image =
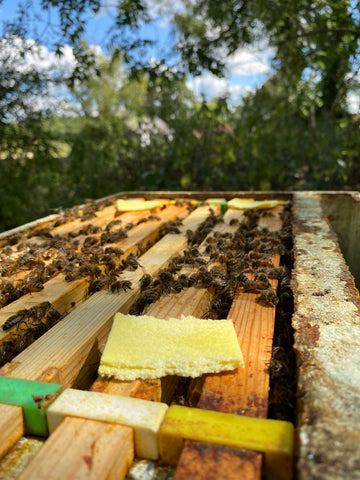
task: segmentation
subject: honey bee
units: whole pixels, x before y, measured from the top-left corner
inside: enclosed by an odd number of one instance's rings
[[[118,280],[110,284],[110,291],[113,293],[119,293],[121,290],[126,291],[132,288],[132,284],[131,281],[125,280]]]
[[[156,276],[156,278],[153,282],[153,287],[157,288],[158,289],[163,293],[163,292],[169,294],[173,289],[174,278],[172,274],[169,272],[164,270],[159,272]]]
[[[97,238],[93,236],[89,236],[84,239],[83,246],[85,248],[89,248],[89,247],[94,245],[98,243],[99,242],[98,238]]]
[[[261,291],[260,295],[257,297],[256,302],[262,306],[266,307],[270,307],[275,306],[279,303],[279,300],[271,286],[270,287],[266,289]]]
[[[182,274],[178,276],[177,281],[184,288],[188,287],[188,279],[187,275],[183,274]]]
[[[120,257],[124,252],[121,248],[113,247],[106,247],[104,252],[106,256],[107,255],[111,255],[116,257]]]
[[[151,275],[147,274],[144,274],[140,279],[139,281],[141,290],[143,290],[147,288],[151,283],[152,279]]]
[[[7,297],[3,294],[0,294],[0,308],[1,308],[6,305],[7,301]]]
[[[188,286],[191,287],[196,287],[198,284],[199,278],[197,273],[192,273],[188,278]]]
[[[232,218],[229,223],[230,226],[239,225],[240,223],[239,219],[235,218]]]
[[[200,288],[209,288],[212,283],[213,278],[210,272],[205,269],[199,269],[197,274],[196,277],[196,286]]]
[[[161,294],[161,292],[159,288],[149,288],[147,289],[142,291],[138,299],[132,306],[130,309],[129,313],[133,315],[141,315],[144,310],[146,306],[156,301],[160,298]]]
[[[9,341],[3,341],[0,346],[0,367],[1,367],[5,364],[13,359],[15,355],[15,342],[11,340],[7,340]]]
[[[196,265],[201,265],[203,266],[208,264],[208,261],[204,258],[200,257],[198,257],[194,259],[193,263]]]
[[[187,230],[186,231],[187,243],[189,244],[193,244],[195,241],[195,232],[189,229]]]
[[[270,284],[268,279],[265,273],[261,272],[260,272],[255,275],[255,279],[254,279],[257,283],[258,284],[258,288],[262,290],[265,290],[270,287]]]
[[[21,233],[15,233],[7,237],[7,241],[8,245],[12,246],[17,244],[21,239],[22,237]]]
[[[27,238],[31,238],[37,236],[37,237],[46,238],[52,238],[52,236],[49,228],[39,228],[34,230],[27,235]]]
[[[113,220],[108,223],[105,228],[105,231],[109,232],[114,226],[118,225],[123,222],[122,221],[121,219],[116,219],[118,220]]]
[[[50,325],[51,326],[58,322],[61,318],[61,316],[60,312],[59,312],[51,306],[51,308],[48,312],[46,318],[46,323]]]
[[[2,329],[5,331],[9,330],[16,326],[18,326],[29,318],[29,310],[25,309],[22,309],[17,312],[9,317],[2,326]]]
[[[266,210],[262,210],[264,211],[261,211],[260,216],[263,217],[274,217],[274,214],[270,211]]]
[[[47,301],[45,301],[27,310],[29,319],[31,316],[34,320],[38,321],[41,321],[46,315],[50,308],[52,308],[51,303]]]
[[[105,288],[108,286],[108,280],[105,278],[96,278],[90,280],[87,292],[87,296],[88,296]]]
[[[66,273],[65,278],[64,276],[65,281],[69,282],[80,279],[81,277],[79,271],[70,271]]]
[[[132,253],[130,253],[126,259],[122,259],[121,263],[124,268],[124,269],[128,268],[131,270],[135,270],[140,266],[141,268],[141,266],[136,255]]]
[[[33,282],[26,283],[25,287],[30,293],[34,292],[38,292],[44,289],[44,285],[39,281],[31,281]]]
[[[47,331],[47,327],[46,326],[43,322],[39,322],[39,323],[27,329],[27,330],[32,336],[34,340],[35,340],[41,336]]]
[[[158,216],[153,214],[150,214],[147,218],[148,221],[159,221],[162,219]]]

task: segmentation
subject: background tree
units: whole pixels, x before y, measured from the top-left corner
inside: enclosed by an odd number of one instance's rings
[[[174,44],[164,46],[157,60],[149,60],[154,44],[137,36],[139,26],[153,19],[146,0],[117,0],[113,25],[107,33],[108,55],[101,58],[85,44],[82,38],[88,19],[102,8],[101,0],[43,0],[34,11],[34,0],[20,0],[18,12],[13,21],[4,27],[0,47],[0,222],[2,230],[51,212],[55,206],[68,206],[122,190],[189,189],[241,190],[270,189],[359,189],[359,117],[349,113],[347,102],[351,92],[359,92],[359,56],[360,18],[358,4],[348,0],[278,1],[264,4],[263,0],[187,0],[183,13],[173,13]],[[258,90],[248,95],[236,106],[229,98],[196,100],[186,84],[188,73],[195,75],[207,70],[220,76],[226,74],[226,59],[240,48],[255,44],[271,48],[274,53],[273,66],[274,75]],[[31,59],[42,56],[44,42],[60,55],[70,46],[77,62],[73,70],[65,74],[59,69],[46,70]],[[57,83],[71,88],[71,103],[77,107],[69,117],[58,105],[48,105],[52,89]]]

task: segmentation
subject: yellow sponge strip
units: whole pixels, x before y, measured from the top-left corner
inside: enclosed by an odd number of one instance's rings
[[[294,440],[294,428],[290,422],[276,420],[262,419],[178,406],[170,406],[159,431],[159,455],[164,461],[172,465],[176,465],[185,439],[212,443],[257,451],[265,454],[266,477],[281,480],[288,480],[292,478],[292,471]]]
[[[159,207],[166,206],[175,202],[171,200],[134,200],[118,199],[116,203],[117,209],[119,212],[133,211],[150,210]]]
[[[118,313],[115,317],[111,331],[102,356],[99,369],[99,375],[113,376],[121,380],[133,380],[137,378],[157,378],[167,375],[175,375],[197,377],[204,373],[217,372],[243,367],[243,359],[235,331],[231,320],[204,320],[189,316],[178,319],[161,320],[150,316],[135,316]]]
[[[234,198],[227,203],[227,208],[246,209],[260,209],[273,208],[279,205],[283,205],[287,204],[287,201],[275,200],[268,200],[258,201],[250,199],[246,199]]]

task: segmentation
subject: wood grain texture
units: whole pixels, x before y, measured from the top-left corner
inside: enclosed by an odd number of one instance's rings
[[[18,480],[49,480],[61,480],[68,479],[85,480],[120,479],[125,477],[126,473],[134,458],[134,451],[133,430],[129,427],[125,427],[114,424],[91,420],[84,420],[76,418],[65,418],[58,428],[47,440],[34,459],[22,473]]]
[[[24,433],[24,427],[22,407],[10,405],[1,404],[0,429],[0,458],[7,453],[7,452],[12,446]]]
[[[198,404],[200,408],[263,418],[267,417],[269,382],[269,374],[267,370],[271,357],[275,317],[275,307],[263,307],[255,302],[256,295],[240,292],[234,300],[228,318],[232,318],[244,359],[245,367],[234,371],[207,375],[202,388],[202,393]]]

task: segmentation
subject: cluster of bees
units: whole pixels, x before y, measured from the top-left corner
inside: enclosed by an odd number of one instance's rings
[[[281,232],[274,233],[258,226],[259,219],[267,212],[249,210],[245,212],[243,221],[231,220],[232,233],[216,231],[216,226],[224,222],[223,215],[216,215],[211,209],[209,216],[195,231],[190,230],[186,232],[188,247],[180,254],[172,258],[166,268],[151,276],[144,271],[140,281],[140,295],[129,312],[140,316],[149,305],[166,295],[191,287],[208,289],[212,299],[203,318],[226,318],[236,292],[240,287],[246,292],[256,294],[257,302],[265,306],[277,305],[279,300],[268,279],[277,278],[281,284],[286,284],[289,275],[287,266],[275,268],[270,257],[274,253],[285,254],[287,241],[291,236],[291,229],[286,229],[286,220]],[[160,221],[160,217],[153,214],[143,218],[136,223],[124,223],[117,215],[103,228],[88,222],[97,215],[98,203],[89,202],[82,210],[70,209],[62,212],[51,228],[41,228],[32,230],[25,239],[12,236],[0,251],[0,308],[11,303],[26,294],[42,290],[47,281],[61,273],[68,282],[84,278],[88,282],[87,295],[106,289],[113,294],[133,288],[131,282],[121,277],[124,271],[142,268],[139,257],[152,246],[152,242],[137,246],[138,251],[125,256],[123,250],[116,245],[128,236],[128,232],[135,226],[145,222]],[[36,306],[16,312],[7,319],[2,328],[14,332],[10,339],[2,344],[0,350],[0,364],[5,364],[63,317],[48,301]],[[53,232],[52,228],[78,218],[81,212],[81,220],[88,220],[79,230],[60,235]],[[159,238],[168,233],[179,234],[182,221],[178,218],[160,225]],[[195,207],[189,201],[189,210]],[[290,210],[285,209],[284,219]]]
[[[45,283],[59,274],[63,274],[65,281],[69,282],[83,278],[88,282],[87,296],[106,288],[114,294],[132,288],[131,282],[121,279],[121,275],[124,270],[135,270],[139,265],[138,257],[152,246],[152,242],[137,246],[138,251],[125,256],[123,250],[115,245],[128,237],[128,232],[135,226],[142,223],[162,220],[158,215],[151,214],[135,223],[124,223],[116,211],[113,219],[103,228],[88,222],[96,216],[99,205],[91,200],[83,208],[77,207],[60,211],[58,217],[52,226],[33,229],[24,239],[24,234],[17,233],[10,236],[0,249],[0,308],[8,305],[27,294],[43,290]],[[41,321],[33,309],[38,308],[40,313],[44,311],[44,303],[32,309],[22,309],[10,316],[3,325],[3,331],[15,330],[10,341],[4,342],[0,348],[0,365],[4,364],[25,348],[49,328],[64,315],[54,315],[55,310],[48,305],[49,312],[41,318],[45,321]],[[72,231],[65,234],[54,233],[53,228],[80,218],[87,223],[76,231]],[[176,219],[160,225],[159,238],[167,233],[177,233],[182,220]],[[103,206],[108,206],[110,202],[105,202]]]
[[[10,340],[4,340],[0,346],[0,367],[26,348],[61,319],[61,314],[52,306],[50,302],[46,301],[38,304],[27,309],[23,309],[10,316],[5,322],[2,327],[4,331],[16,328]]]
[[[212,212],[196,231],[187,230],[188,246],[183,253],[172,258],[167,267],[152,277],[145,273],[140,280],[141,294],[130,310],[130,314],[141,315],[149,305],[160,299],[162,295],[181,292],[184,288],[194,287],[207,289],[211,294],[212,299],[208,309],[204,314],[204,318],[220,319],[226,317],[233,301],[236,292],[240,287],[245,292],[257,295],[256,301],[263,306],[270,307],[279,303],[279,298],[270,284],[269,279],[278,279],[282,286],[289,283],[289,268],[285,265],[274,267],[271,257],[275,252],[285,256],[287,243],[291,242],[291,230],[287,225],[286,219],[289,215],[289,210],[285,210],[283,216],[283,229],[279,232],[271,232],[267,229],[259,227],[258,222],[262,215],[270,215],[265,211],[247,210],[242,221],[235,219],[229,223],[237,228],[233,233],[229,232],[212,231],[217,224],[223,223],[223,215],[216,215]]]

